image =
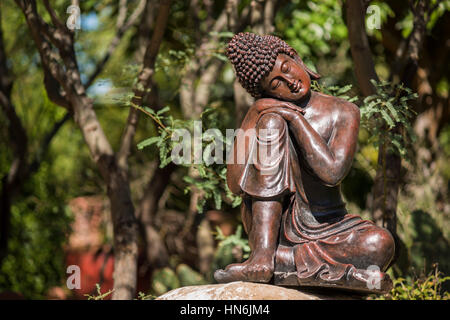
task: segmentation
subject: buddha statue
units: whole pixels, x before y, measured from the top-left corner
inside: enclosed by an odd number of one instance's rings
[[[225,269],[216,271],[214,277],[218,282],[247,281],[289,286],[330,287],[349,289],[365,292],[387,292],[393,284],[385,272],[391,263],[395,249],[394,240],[389,231],[348,212],[342,197],[340,184],[350,170],[357,145],[360,117],[359,108],[354,104],[342,99],[311,90],[311,80],[319,79],[320,75],[308,68],[294,49],[278,37],[270,35],[261,36],[249,32],[236,34],[227,45],[226,54],[233,66],[239,82],[256,100],[248,111],[235,138],[231,151],[235,159],[241,157],[244,161],[233,161],[227,164],[227,182],[231,192],[244,198],[241,209],[243,223],[252,250],[249,258],[245,262],[228,265]]]

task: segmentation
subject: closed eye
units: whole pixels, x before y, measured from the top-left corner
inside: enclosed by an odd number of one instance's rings
[[[289,73],[291,68],[289,64],[288,65],[287,60],[281,67],[281,71],[284,73]]]
[[[278,88],[281,83],[281,81],[277,79],[273,79],[275,80],[271,81],[271,89],[274,90]]]

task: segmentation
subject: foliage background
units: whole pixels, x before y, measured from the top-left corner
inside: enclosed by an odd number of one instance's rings
[[[433,271],[436,263],[445,276],[450,274],[450,209],[449,196],[450,174],[450,125],[446,117],[449,90],[448,69],[450,1],[441,1],[428,24],[419,72],[435,72],[430,50],[437,50],[446,58],[426,91],[421,85],[423,79],[418,76],[413,89],[419,96],[409,102],[416,114],[410,121],[417,141],[405,146],[412,159],[403,162],[402,179],[398,203],[398,234],[401,240],[401,256],[389,272],[395,278],[414,280]],[[77,196],[106,195],[106,188],[75,123],[70,119],[59,131],[51,142],[48,152],[42,155],[40,168],[25,183],[23,188],[12,204],[11,226],[7,254],[0,266],[0,292],[16,292],[27,298],[46,298],[51,288],[65,285],[65,256],[74,216],[67,203]],[[148,266],[152,273],[147,293],[158,295],[170,289],[183,285],[214,282],[211,276],[214,269],[245,258],[249,251],[245,235],[240,228],[239,200],[231,198],[225,186],[223,166],[179,166],[171,175],[154,220],[154,225],[165,245],[170,257],[168,265],[162,267]],[[211,13],[200,5],[197,18],[193,19],[189,1],[173,1],[169,23],[157,58],[154,77],[161,106],[169,106],[161,116],[168,129],[191,126],[193,120],[201,119],[204,128],[234,128],[239,125],[233,90],[234,76],[230,65],[224,58],[223,49],[232,32],[225,30],[219,34],[209,33],[206,23],[209,14],[218,17],[225,8],[225,1],[215,1]],[[339,88],[352,85],[345,93],[363,108],[365,104],[355,79],[343,5],[341,0],[295,0],[279,2],[273,24],[275,33],[294,47],[307,64],[324,75],[317,90],[338,94]],[[1,4],[1,25],[8,65],[13,70],[14,82],[12,100],[28,136],[30,153],[39,152],[39,142],[55,123],[64,116],[64,110],[49,101],[44,87],[42,67],[22,13],[13,0],[4,0]],[[114,148],[118,148],[140,64],[136,56],[138,44],[138,27],[128,30],[102,72],[88,92],[100,122]],[[85,82],[114,36],[119,1],[87,1],[81,3],[82,27],[76,34],[76,53],[82,77]],[[351,171],[342,185],[349,211],[371,220],[371,193],[377,165],[377,138],[368,126],[361,126],[358,151]],[[187,114],[183,108],[180,90],[199,49],[198,33],[217,40],[204,55],[213,61],[221,61],[219,76],[209,86],[210,96],[201,114]],[[407,38],[412,29],[413,17],[407,6],[391,1],[369,1],[381,8],[382,30],[367,30],[377,72],[382,80],[388,80],[391,59],[385,33],[389,31],[401,38]],[[146,184],[159,164],[162,144],[152,144],[141,150],[137,143],[153,137],[161,137],[161,129],[151,117],[143,116],[138,124],[134,146],[129,162],[132,197],[136,202],[143,198]],[[0,177],[7,174],[13,158],[10,142],[14,140],[6,130],[7,117],[0,111]],[[443,103],[443,117],[430,119],[439,129],[432,133],[421,125],[428,111]],[[206,241],[213,252],[207,259],[208,269],[199,265],[201,259],[199,234],[206,225]],[[71,1],[56,0],[52,3],[61,17],[65,17],[65,9]],[[214,216],[220,216],[221,226],[230,232],[225,236],[214,228]],[[239,7],[242,12],[250,5],[250,1],[239,1]],[[196,201],[192,210],[192,194],[198,194]],[[111,239],[105,236],[104,245],[112,244]],[[132,8],[138,1],[129,1]],[[249,24],[244,30],[252,30]]]

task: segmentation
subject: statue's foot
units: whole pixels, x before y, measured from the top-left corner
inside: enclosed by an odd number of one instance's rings
[[[218,283],[224,283],[236,281],[244,281],[264,283],[268,283],[271,279],[273,275],[274,271],[274,261],[273,256],[271,259],[263,258],[251,258],[245,262],[241,264],[232,264],[223,269],[218,270],[214,273],[214,277]]]

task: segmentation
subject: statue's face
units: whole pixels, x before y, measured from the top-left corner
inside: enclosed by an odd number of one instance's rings
[[[294,102],[300,100],[309,92],[311,83],[309,75],[299,63],[289,56],[285,54],[279,54],[272,70],[261,82],[261,86],[265,94],[271,97],[286,101]]]

